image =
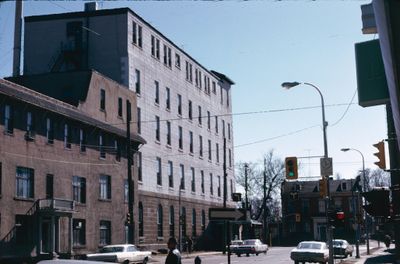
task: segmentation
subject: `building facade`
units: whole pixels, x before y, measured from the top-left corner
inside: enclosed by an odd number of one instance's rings
[[[151,246],[164,245],[169,236],[199,236],[208,224],[208,208],[222,206],[226,187],[227,206],[233,206],[230,193],[235,192],[232,113],[231,87],[234,83],[224,74],[208,70],[147,22],[128,8],[105,10],[88,10],[81,12],[25,17],[24,75],[37,74],[48,72],[61,72],[79,69],[93,69],[128,87],[137,94],[137,131],[147,142],[140,150],[137,160],[139,171],[138,177],[139,201],[138,209],[139,235],[139,244]],[[224,160],[226,165],[226,182],[224,182]],[[182,218],[180,226],[178,218]]]
[[[119,84],[95,72],[75,72],[36,76],[10,81],[0,79],[0,247],[0,262],[9,263],[8,261],[30,257],[47,258],[57,255],[79,255],[98,250],[99,246],[112,243],[125,243],[127,239],[126,215],[128,211],[127,146],[126,131],[120,124],[125,114],[118,115],[120,107],[126,109],[125,101],[130,101],[134,114],[136,107],[136,94]],[[132,148],[137,150],[145,141],[137,134],[136,130],[132,130],[131,139]],[[53,98],[15,83],[24,82],[38,88],[42,88],[54,94]],[[68,96],[69,104],[55,98],[65,96],[64,85],[72,92]],[[138,205],[137,181],[134,187],[134,199]],[[137,174],[137,168],[131,167],[132,173]],[[123,105],[118,104],[123,101]]]
[[[281,188],[282,204],[282,222],[283,240],[287,243],[295,243],[305,240],[309,240],[326,241],[327,221],[325,203],[325,199],[321,198],[319,192],[319,181],[284,181]],[[355,237],[357,219],[361,211],[361,200],[358,196],[358,192],[352,192],[353,180],[330,180],[331,197],[334,207],[343,211],[345,215],[345,219],[344,226],[339,228],[334,229],[334,238],[346,239],[350,241],[354,241]]]

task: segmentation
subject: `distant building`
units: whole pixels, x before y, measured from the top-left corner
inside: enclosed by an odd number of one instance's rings
[[[125,103],[128,99],[132,106],[132,112],[136,114],[136,94],[117,83],[95,72],[91,71],[33,76],[23,81],[40,89],[46,89],[54,95],[50,97],[6,80],[0,79],[0,257],[0,263],[8,263],[12,260],[31,257],[48,258],[56,254],[69,256],[83,254],[88,251],[96,251],[99,246],[112,243],[125,243],[127,238],[126,213],[128,212],[126,131],[120,117],[125,117],[125,111],[119,116],[119,108],[127,109]],[[133,129],[131,135],[132,149],[136,150],[146,142]],[[135,200],[138,205],[137,184],[135,184]],[[138,170],[133,166],[132,170],[135,176]],[[69,97],[56,99],[54,97]]]
[[[208,208],[213,207],[222,207],[224,194],[224,160],[226,156],[227,190],[227,206],[234,206],[230,196],[235,190],[231,88],[234,83],[225,75],[214,71],[210,71],[129,8],[98,10],[94,8],[81,12],[25,17],[24,74],[29,75],[72,71],[86,69],[93,69],[124,85],[137,94],[137,120],[134,124],[138,132],[147,142],[138,153],[136,163],[139,168],[137,179],[139,192],[138,213],[135,219],[138,223],[138,245],[152,247],[164,247],[169,236],[178,237],[180,228],[183,236],[200,236],[208,224]],[[224,139],[226,139],[226,151],[224,154]],[[179,224],[180,211],[182,217],[181,226]]]
[[[281,188],[282,210],[282,218],[283,240],[294,243],[304,240],[313,240],[326,241],[327,220],[326,217],[325,200],[319,196],[319,185],[318,181],[283,181]],[[353,180],[343,179],[345,180],[330,180],[330,186],[332,203],[336,209],[341,209],[345,214],[345,227],[334,229],[334,237],[347,239],[354,242],[356,225],[354,225],[357,219],[357,212],[360,212],[361,200],[358,196],[357,192],[352,193],[351,189],[354,182]]]

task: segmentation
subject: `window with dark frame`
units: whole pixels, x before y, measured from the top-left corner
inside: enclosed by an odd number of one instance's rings
[[[171,122],[169,121],[166,122],[167,130],[167,139],[166,137],[167,141],[167,145],[170,146],[171,146]]]
[[[175,56],[175,68],[176,66],[179,70],[181,68],[180,57],[180,55],[176,53]]]
[[[169,187],[172,188],[174,187],[173,174],[173,163],[172,161],[168,161],[168,177]]]
[[[159,61],[160,59],[160,40],[158,39],[156,39],[156,57]]]
[[[106,158],[106,154],[104,145],[105,141],[103,134],[99,134],[99,149],[100,157],[101,159],[105,159]]]
[[[178,128],[178,146],[181,151],[183,148],[183,129],[180,125]]]
[[[104,200],[111,200],[111,176],[107,175],[100,175],[99,180],[99,199]]]
[[[215,116],[215,133],[219,134],[218,133],[219,131],[218,130],[218,126],[219,128],[218,123],[218,116]]]
[[[175,237],[175,223],[174,208],[172,204],[169,208],[169,237]]]
[[[155,137],[156,141],[160,141],[160,118],[159,116],[155,116],[156,124]]]
[[[139,232],[137,233],[139,233],[139,237],[143,237],[144,235],[144,231],[143,214],[143,206],[142,202],[139,202],[138,217]]]
[[[193,132],[191,131],[189,131],[189,150],[192,155],[194,151],[193,150]]]
[[[105,91],[104,89],[100,89],[100,110],[105,111],[106,97]]]
[[[212,159],[212,153],[211,140],[208,140],[208,160],[211,161]]]
[[[213,195],[213,175],[214,174],[210,173],[210,194]]]
[[[155,38],[152,34],[151,39],[151,52],[152,56],[156,57],[155,56]]]
[[[232,158],[231,149],[228,149],[228,153],[229,167],[232,167]]]
[[[138,162],[137,160],[138,177],[138,181],[142,181],[142,153],[140,152],[136,152],[137,154],[137,158]]]
[[[203,157],[203,138],[200,134],[199,136],[199,156],[202,157]]]
[[[157,184],[158,186],[162,186],[162,164],[161,159],[162,158],[158,157],[156,159],[156,172]]]
[[[6,104],[5,107],[4,122],[5,132],[9,134],[13,134],[14,124],[14,118],[13,107],[10,105]]]
[[[223,104],[223,89],[224,88],[220,87],[220,103]]]
[[[142,26],[138,25],[138,45],[141,49],[143,45],[143,38],[142,34],[143,30],[142,31]]]
[[[71,132],[71,128],[69,124],[67,123],[65,123],[64,126],[64,148],[69,149],[71,149],[71,139],[72,137]]]
[[[139,96],[141,92],[141,82],[140,71],[137,69],[135,69],[135,91]]]
[[[119,97],[118,100],[118,117],[123,117],[123,101],[121,97]]]
[[[86,221],[83,219],[73,219],[73,246],[78,247],[80,246],[84,246],[86,243]]]
[[[158,105],[160,101],[159,92],[159,83],[158,81],[154,81],[155,93],[155,103]]]
[[[198,121],[199,125],[202,125],[202,109],[200,105],[198,107]]]
[[[227,132],[228,136],[228,140],[232,139],[231,138],[231,127],[230,123],[227,123],[228,134]]]
[[[99,245],[101,246],[110,245],[111,243],[111,223],[110,221],[100,220],[100,231],[99,229],[100,236]]]
[[[86,132],[83,128],[80,128],[79,133],[79,140],[80,150],[81,152],[85,152],[86,150],[87,141]]]
[[[202,232],[204,232],[206,227],[206,217],[205,212],[206,211],[202,210],[201,215],[201,228]]]
[[[166,109],[170,110],[170,90],[167,86],[166,89]]]
[[[212,83],[212,90],[215,95],[216,93],[216,83],[214,80]]]
[[[139,107],[137,107],[137,130],[138,134],[141,134],[141,108]]]
[[[46,133],[47,143],[49,144],[53,144],[54,142],[54,128],[53,119],[49,117],[47,117],[46,120]]]
[[[177,96],[178,100],[178,115],[182,115],[182,97],[179,93]]]
[[[50,199],[54,198],[54,176],[51,174],[47,174],[46,177],[46,199]]]
[[[25,139],[28,140],[32,140],[34,138],[35,134],[34,129],[35,131],[35,128],[34,123],[35,125],[33,113],[30,111],[28,111],[26,117],[26,132]]]
[[[157,236],[160,238],[164,237],[163,236],[163,209],[161,205],[159,203],[157,211]]]
[[[197,235],[196,232],[196,211],[193,207],[192,212],[192,237],[195,237]]]
[[[192,120],[193,116],[192,115],[192,102],[190,99],[188,102],[188,114],[189,120]]]
[[[82,177],[78,176],[73,176],[72,182],[73,196],[73,200],[79,203],[85,204],[86,202],[86,179]]]
[[[135,44],[137,44],[137,26],[136,22],[132,21],[132,42]]]
[[[201,193],[203,194],[205,193],[204,178],[204,171],[202,170],[200,171],[201,177]]]
[[[185,176],[184,165],[182,164],[180,164],[180,189],[183,190],[185,189]]]
[[[187,229],[186,214],[186,208],[184,207],[182,207],[181,210],[182,227],[182,235],[185,237],[187,234]]]
[[[209,129],[210,131],[211,127],[211,116],[209,111],[207,111],[207,129]]]
[[[114,139],[114,145],[115,157],[116,161],[120,161],[121,159],[121,154],[122,156],[121,149],[121,145],[119,139]]]
[[[220,159],[219,158],[219,143],[216,143],[216,161],[218,164]]]
[[[34,170],[31,168],[23,167],[19,167],[19,165],[16,169],[16,197],[21,198],[27,199],[31,199],[34,198]]]
[[[221,177],[219,176],[217,176],[218,182],[217,191],[218,197],[221,197]]]
[[[191,169],[191,191],[194,192],[196,191],[195,184],[195,170],[192,166]]]

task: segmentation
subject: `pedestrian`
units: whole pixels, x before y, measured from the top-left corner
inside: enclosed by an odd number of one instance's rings
[[[167,245],[169,250],[169,251],[165,261],[165,264],[181,264],[181,256],[179,250],[175,247],[177,246],[177,242],[175,238],[173,237],[169,238]]]
[[[201,260],[199,256],[197,256],[194,261],[195,264],[201,264]]]
[[[192,251],[193,242],[192,239],[190,237],[188,237],[187,244],[189,255]]]
[[[389,248],[390,247],[391,239],[390,235],[386,234],[388,235],[385,235],[384,240],[384,242],[387,248]]]

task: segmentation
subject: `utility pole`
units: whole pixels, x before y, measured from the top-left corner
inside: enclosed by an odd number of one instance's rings
[[[178,230],[179,239],[178,237],[179,243],[179,251],[182,252],[182,219],[181,198],[181,194],[182,186],[183,178],[182,180],[183,175],[181,175],[180,183],[179,187],[178,202],[179,222],[179,232]]]
[[[223,179],[224,183],[223,196],[223,207],[226,208],[227,198],[227,173],[226,156],[226,138],[224,135],[224,140],[223,147],[224,151],[223,152],[224,157],[223,166]]]
[[[128,99],[126,102],[127,130],[127,135],[126,133],[127,141],[127,164],[128,186],[128,210],[130,217],[130,223],[128,223],[128,239],[129,243],[134,244],[134,219],[133,215],[134,199],[134,185],[132,177],[132,164],[131,141],[130,129],[131,115],[131,104]]]
[[[248,165],[246,162],[244,166],[245,170],[245,215],[247,221],[248,205]]]
[[[266,157],[264,157],[264,163],[263,182],[263,241],[266,245],[267,241],[267,219],[266,197],[266,186],[267,182],[266,167]]]

